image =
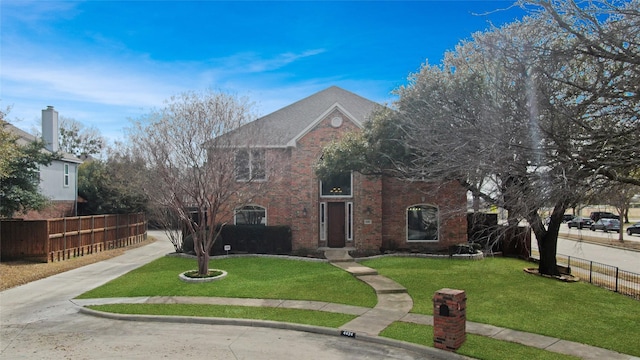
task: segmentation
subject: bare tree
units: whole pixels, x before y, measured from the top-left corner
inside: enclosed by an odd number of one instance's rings
[[[231,201],[241,201],[258,189],[249,178],[241,182],[236,181],[237,163],[235,154],[238,149],[250,148],[254,139],[246,133],[241,137],[228,136],[231,132],[252,120],[251,108],[247,101],[228,94],[207,91],[202,93],[188,92],[170,98],[163,109],[154,111],[137,121],[129,136],[137,152],[145,161],[152,174],[152,180],[147,191],[155,206],[174,216],[194,239],[194,248],[198,261],[198,272],[202,275],[207,275],[210,251],[219,234],[216,228],[220,221],[222,213],[232,206]],[[167,228],[168,233],[175,235],[175,228]]]
[[[620,230],[618,239],[621,243],[623,240],[623,223],[628,222],[628,211],[631,205],[632,198],[637,194],[640,189],[637,185],[622,183],[613,184],[610,182],[606,181],[601,184],[602,188],[598,189],[597,196],[595,199],[597,203],[612,205],[617,211],[620,218]]]
[[[540,251],[540,272],[554,275],[558,272],[555,258],[558,232],[565,210],[585,196],[593,181],[614,174],[618,179],[624,166],[638,167],[634,162],[639,148],[637,132],[629,132],[630,127],[637,126],[637,118],[608,103],[600,103],[601,89],[611,82],[611,76],[603,67],[613,71],[615,64],[595,60],[591,57],[576,56],[571,52],[575,39],[565,36],[554,23],[542,18],[528,18],[520,22],[474,36],[472,41],[464,42],[446,57],[443,68],[427,67],[417,74],[411,86],[400,90],[399,114],[410,145],[421,155],[411,168],[418,171],[453,176],[465,168],[486,175],[484,189],[477,189],[472,182],[467,183],[468,188],[490,202],[508,210],[508,227],[516,226],[521,220],[526,220],[536,235]],[[544,226],[540,214],[541,209],[549,206],[553,208],[548,228]],[[561,79],[570,77],[577,80],[587,78],[589,83],[580,88]],[[462,179],[470,179],[468,171]]]
[[[507,232],[525,219],[536,235],[540,252],[539,272],[557,276],[556,252],[558,231],[565,211],[584,199],[594,181],[605,179],[622,181],[622,175],[639,166],[638,107],[637,88],[626,88],[623,93],[609,92],[606,102],[601,99],[604,90],[615,78],[612,72],[619,71],[618,64],[610,59],[582,55],[573,51],[579,38],[568,35],[555,21],[541,15],[472,36],[472,40],[463,42],[447,55],[441,66],[426,65],[410,77],[409,85],[399,88],[395,111],[384,111],[362,132],[362,138],[346,142],[325,153],[324,161],[330,165],[341,161],[356,169],[386,172],[405,179],[426,179],[432,181],[459,180],[477,198],[508,210]],[[553,207],[548,228],[542,222],[541,209]],[[618,30],[628,30],[626,35],[634,36],[636,30],[617,26]],[[621,88],[629,84],[619,80]],[[614,27],[604,22],[601,27]]]
[[[577,114],[574,120],[590,133],[590,137],[582,140],[583,156],[575,159],[583,166],[590,168],[608,179],[618,182],[640,185],[640,180],[630,169],[640,169],[640,138],[627,135],[640,132],[640,86],[640,0],[593,0],[589,1],[559,0],[523,0],[519,3],[546,24],[562,42],[562,46],[540,43],[541,50],[552,55],[556,61],[564,62],[566,66],[546,75],[552,80],[565,86],[563,102],[556,105],[556,110],[568,114]]]
[[[105,146],[105,141],[96,127],[85,127],[84,125],[72,118],[61,117],[59,127],[59,145],[61,150],[79,157],[85,158],[91,155],[99,154]]]

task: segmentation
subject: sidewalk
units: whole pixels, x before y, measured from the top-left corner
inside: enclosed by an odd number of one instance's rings
[[[9,289],[0,292],[0,359],[94,359],[99,360],[172,358],[215,359],[332,360],[359,359],[379,360],[398,359],[427,359],[440,360],[461,359],[465,357],[440,350],[378,337],[362,337],[357,341],[340,335],[336,328],[325,328],[280,322],[233,319],[215,319],[189,316],[181,317],[130,315],[116,315],[109,319],[109,313],[95,313],[100,316],[79,316],[78,312],[91,310],[79,307],[69,300],[155,259],[172,252],[174,248],[164,234],[156,234],[160,240],[142,247],[128,250],[125,254]]]
[[[259,306],[314,310],[349,314],[359,316],[339,329],[355,333],[357,337],[379,342],[386,342],[385,338],[377,337],[379,333],[392,323],[399,321],[433,326],[433,316],[408,313],[414,305],[405,288],[391,280],[378,274],[375,270],[361,265],[342,252],[327,252],[326,256],[332,264],[350,273],[369,285],[376,291],[378,302],[374,308],[369,308],[312,301],[203,297],[159,297],[115,298],[72,300],[74,304],[81,306],[117,303],[173,303],[196,304],[231,305],[260,307]],[[466,332],[500,340],[513,342],[553,352],[576,356],[583,359],[640,360],[639,358],[604,349],[551,337],[467,321]],[[218,323],[222,321],[226,323],[245,324],[250,323],[254,326],[283,326],[274,322],[237,319],[209,319],[209,323]],[[328,329],[303,325],[305,331],[326,333]],[[83,312],[101,316],[105,315],[82,307]],[[108,314],[108,317],[127,319],[127,315]],[[455,356],[451,354],[453,358],[464,358]]]

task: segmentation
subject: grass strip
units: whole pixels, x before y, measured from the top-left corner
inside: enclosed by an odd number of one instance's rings
[[[586,283],[566,283],[525,273],[522,269],[533,265],[521,260],[506,258],[488,258],[481,261],[466,261],[460,260],[388,257],[364,261],[363,265],[375,268],[379,273],[392,279],[406,287],[414,302],[413,313],[433,315],[432,295],[439,289],[450,288],[465,290],[467,297],[467,320],[535,333],[596,346],[640,357],[638,342],[640,338],[640,305],[638,301]]]
[[[456,353],[467,356],[479,359],[501,360],[524,359],[549,360],[580,359],[577,357],[569,356],[523,345],[472,334],[466,334],[466,340]],[[426,346],[433,347],[433,327],[431,326],[408,323],[395,322],[384,330],[380,335],[384,337],[400,340]]]
[[[322,301],[334,303],[368,307],[376,306],[377,298],[373,289],[346,272],[327,263],[260,257],[250,257],[219,259],[212,260],[209,267],[227,271],[228,275],[223,279],[207,283],[189,283],[181,281],[178,276],[182,272],[196,268],[196,260],[176,257],[163,257],[132,271],[97,288],[82,294],[77,298],[97,298],[155,296],[200,296],[300,300]]]
[[[97,305],[87,306],[88,308],[100,311],[122,314],[137,314],[171,316],[191,316],[248,319],[267,320],[291,323],[304,324],[333,328],[338,328],[357,317],[353,315],[311,310],[277,308],[217,305],[191,304],[110,304],[108,305]]]

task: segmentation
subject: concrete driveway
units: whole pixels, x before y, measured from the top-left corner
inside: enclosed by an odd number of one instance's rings
[[[423,354],[397,347],[345,338],[304,332],[256,327],[178,323],[135,322],[106,319],[80,314],[77,307],[70,300],[78,295],[102,284],[167,253],[173,251],[173,247],[163,233],[151,232],[159,240],[152,244],[128,251],[124,255],[0,292],[0,359],[147,359],[170,358],[215,359],[324,359],[447,359],[460,357],[444,354],[427,357]]]

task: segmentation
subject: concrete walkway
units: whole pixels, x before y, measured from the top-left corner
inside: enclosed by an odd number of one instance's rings
[[[395,321],[400,321],[433,326],[433,317],[428,315],[410,314],[413,303],[405,288],[391,280],[380,275],[375,270],[359,264],[346,253],[334,250],[325,253],[325,257],[334,265],[342,268],[374,288],[378,297],[378,303],[375,308],[344,325],[344,329],[376,335]],[[583,359],[640,359],[625,354],[570,341],[483,324],[466,321],[466,332],[500,340],[513,342],[550,351],[579,357]]]
[[[279,360],[352,360],[356,359],[369,360],[443,360],[464,359],[462,356],[436,349],[379,337],[352,339],[341,335],[337,329],[281,322],[246,319],[218,319],[193,316],[161,316],[97,313],[92,316],[79,316],[79,311],[84,313],[90,310],[73,304],[77,296],[120,276],[146,263],[173,251],[173,247],[164,233],[149,232],[159,240],[140,248],[127,250],[123,255],[65,272],[0,292],[0,359],[93,359],[97,360],[174,358],[231,360],[246,359]],[[308,306],[304,304],[288,303],[294,306]]]
[[[331,250],[324,253],[330,263],[350,273],[373,288],[376,293],[378,301],[376,306],[343,326],[343,329],[357,333],[363,333],[369,335],[377,335],[394,322],[399,321],[408,314],[413,307],[413,302],[411,298],[407,293],[407,289],[394,281],[378,274],[376,270],[370,268],[357,263],[349,256],[347,251]]]
[[[377,294],[378,302],[374,309],[369,308],[313,301],[306,301],[204,297],[149,297],[127,298],[77,299],[71,300],[75,305],[82,306],[115,303],[176,303],[278,307],[282,308],[315,310],[356,315],[355,319],[344,325],[340,330],[350,331],[362,338],[385,340],[377,335],[388,326],[397,321],[433,326],[433,316],[408,313],[413,308],[413,302],[406,289],[392,280],[377,274],[376,270],[360,265],[344,252],[336,251],[328,251],[325,255],[332,264],[352,274],[372,287]],[[577,356],[583,359],[640,360],[640,358],[592,346],[551,337],[467,321],[466,332],[500,340],[513,342],[562,354]],[[257,320],[227,319],[223,321],[240,324],[249,321],[256,326]],[[112,317],[122,317],[123,315],[100,314],[87,309],[81,311],[96,315]],[[274,322],[264,322],[262,326],[276,326]],[[304,331],[313,331],[313,327],[306,325]],[[326,332],[325,328],[318,328],[318,332]],[[458,358],[452,352],[452,358]]]

